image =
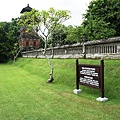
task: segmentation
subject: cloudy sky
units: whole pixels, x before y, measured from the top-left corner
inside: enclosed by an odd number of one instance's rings
[[[67,25],[80,25],[82,22],[82,14],[86,13],[86,11],[87,7],[91,0],[3,0],[0,4],[0,22],[3,21],[7,21],[7,22],[11,21],[12,18],[16,18],[20,16],[20,12],[22,9],[23,8],[27,6],[28,3],[30,7],[37,9],[40,11],[43,10],[47,10],[51,7],[53,7],[55,9],[63,10],[67,10],[71,11],[71,15],[72,17],[64,23]]]

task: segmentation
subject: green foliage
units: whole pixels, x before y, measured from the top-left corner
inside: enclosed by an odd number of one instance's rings
[[[84,16],[83,27],[84,25],[85,31],[87,34],[90,40],[97,39],[106,38],[114,36],[120,36],[120,22],[118,22],[120,18],[120,1],[118,0],[95,0],[91,1],[88,7],[87,13]]]
[[[69,25],[66,30],[65,33],[66,31],[67,36],[65,40],[66,40],[66,43],[71,44],[79,42],[81,42],[81,40],[83,36],[83,30],[81,26],[77,26],[73,27],[72,25]]]
[[[112,37],[115,35],[116,31],[112,28],[109,27],[110,23],[104,23],[106,22],[101,19],[99,21],[97,18],[94,20],[92,20],[87,23],[86,22],[88,21],[84,21],[84,23],[83,23],[85,27],[85,30],[84,31],[87,35],[89,40],[96,40],[105,38]]]
[[[18,46],[17,42],[18,43],[19,27],[17,25],[17,17],[16,19],[12,19],[12,21],[10,22],[0,22],[0,32],[1,30],[0,35],[0,47],[1,45],[0,50],[0,62],[6,62],[8,59],[13,58],[13,53],[15,53],[16,49],[15,47],[19,47]]]
[[[9,40],[7,36],[7,34],[4,27],[3,26],[4,23],[0,23],[0,64],[2,62],[6,62],[9,58],[9,52],[10,48],[9,50],[9,45],[8,40]]]
[[[67,41],[65,42],[70,44],[76,42],[75,35],[76,28],[75,28],[71,25],[69,25],[66,30],[65,33],[66,31],[67,36],[65,40]]]
[[[40,21],[39,18],[40,14],[38,10],[33,9],[29,12],[25,12],[22,14],[21,15],[17,23],[18,26],[24,26],[26,28],[26,32],[30,32],[32,29],[32,31],[35,30],[36,31],[35,27],[36,29],[35,25],[36,27],[38,25]]]
[[[71,25],[67,26],[63,25],[59,24],[61,25],[58,25],[54,31],[52,32],[50,40],[51,38],[54,45],[53,46],[61,45],[59,46],[63,45],[68,44],[73,44],[79,42],[81,42],[83,37],[83,30],[82,26],[74,26],[74,27]]]
[[[57,26],[58,25],[62,23],[68,19],[70,18],[69,12],[70,13],[68,10],[56,10],[53,8],[48,9],[50,10],[43,10],[40,12],[37,10],[33,9],[29,12],[27,12],[23,13],[20,17],[20,19],[18,23],[21,26],[26,26],[27,30],[30,31],[28,30],[33,30],[39,33],[39,35],[45,43],[45,48],[46,50],[48,40],[50,35],[51,35],[51,32],[54,31]]]
[[[54,46],[54,47],[59,45],[60,46],[65,44],[66,43],[65,39],[66,37],[66,33],[65,32],[67,28],[65,25],[60,24],[58,25],[57,25],[55,29],[51,32],[51,34],[49,38],[49,41],[48,41],[50,45]]]
[[[8,32],[9,41],[10,49],[9,54],[10,52],[10,58],[14,58],[12,57],[17,53],[19,48],[18,44],[19,32],[20,26],[17,25],[18,18],[14,18],[16,19],[11,19],[13,20],[9,23]]]

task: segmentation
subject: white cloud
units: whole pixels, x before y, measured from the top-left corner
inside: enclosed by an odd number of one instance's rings
[[[45,10],[50,8],[51,7],[55,8],[56,9],[68,10],[72,12],[71,13],[72,18],[71,18],[64,23],[67,25],[80,25],[82,21],[82,14],[84,14],[86,9],[87,9],[87,6],[91,0],[40,0],[42,1],[38,0],[3,0],[0,5],[0,21],[11,21],[12,18],[16,18],[20,16],[20,12],[22,9],[23,8],[27,6],[28,3],[30,6],[30,7],[40,10],[40,11],[44,9]]]

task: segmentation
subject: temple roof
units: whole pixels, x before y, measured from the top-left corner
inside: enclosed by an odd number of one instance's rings
[[[32,10],[31,6],[30,8],[28,3],[27,7],[23,8],[21,12],[19,13],[29,12]]]
[[[21,35],[20,33],[20,38],[24,38],[33,39],[40,39],[40,38],[37,34],[29,33],[22,33]]]

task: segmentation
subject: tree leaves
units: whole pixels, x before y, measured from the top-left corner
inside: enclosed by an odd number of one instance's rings
[[[84,16],[84,18],[83,25],[90,40],[97,39],[106,38],[114,36],[115,38],[115,36],[119,36],[120,34],[120,24],[119,20],[120,16],[120,4],[119,0],[93,0],[95,1],[91,1],[88,7],[87,13]]]
[[[29,12],[26,12],[21,15],[18,24],[22,26],[22,25],[25,26],[28,31],[33,30],[36,32],[38,32],[39,35],[45,43],[45,50],[46,48],[47,44],[46,46],[48,40],[50,36],[52,31],[54,31],[58,24],[61,24],[72,16],[68,15],[71,13],[67,10],[55,10],[55,9],[51,7],[49,10],[43,10],[39,12],[38,10],[33,9]]]
[[[17,44],[18,42],[18,36],[19,34],[18,29],[19,29],[17,25],[16,26],[17,19],[12,19],[12,22],[6,23],[8,22],[0,22],[0,62],[5,62],[11,58],[13,57],[13,51],[15,50],[14,48],[14,44]]]

